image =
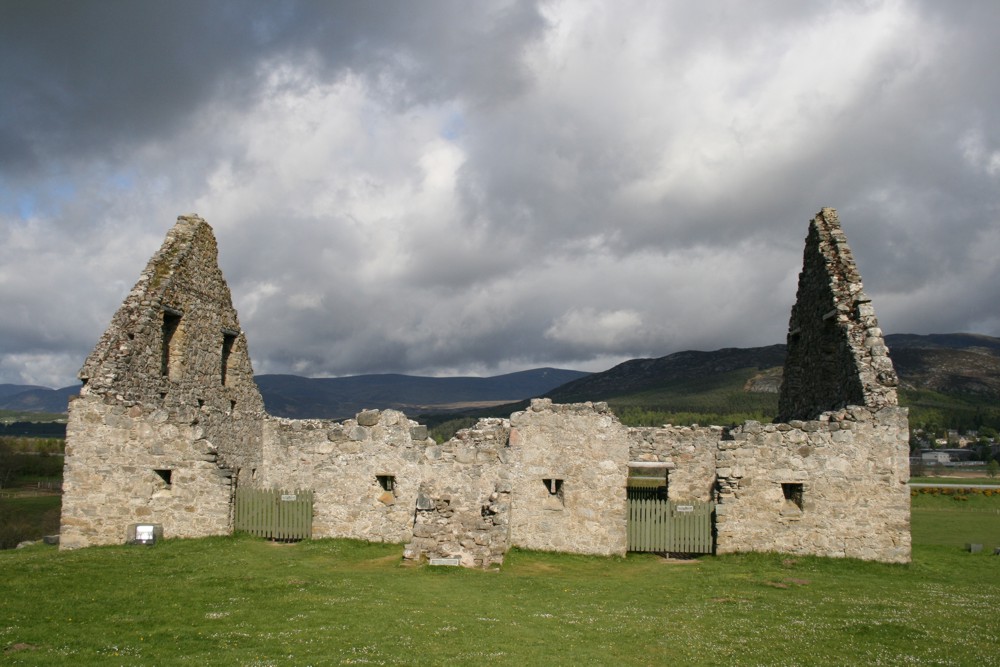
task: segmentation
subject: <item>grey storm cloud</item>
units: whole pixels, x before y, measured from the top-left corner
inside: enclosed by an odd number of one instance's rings
[[[859,3],[623,2],[297,2],[96,0],[76,3],[8,0],[0,5],[0,296],[0,382],[66,385],[177,215],[196,211],[212,224],[257,372],[290,372],[316,376],[384,372],[488,374],[544,365],[600,370],[629,357],[783,341],[808,220],[822,206],[836,206],[886,331],[922,333],[965,330],[999,336],[1000,234],[1000,76],[993,28],[1000,20],[996,2],[928,3],[888,0]]]

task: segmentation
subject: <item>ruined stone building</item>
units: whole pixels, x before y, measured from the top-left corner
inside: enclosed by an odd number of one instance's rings
[[[608,555],[626,553],[629,518],[626,501],[631,470],[660,470],[670,499],[714,503],[714,552],[769,551],[898,562],[910,559],[907,412],[897,405],[895,372],[834,209],[823,209],[810,223],[796,301],[791,316],[778,423],[749,422],[734,428],[703,426],[625,427],[603,403],[557,405],[541,398],[508,419],[485,419],[441,445],[427,437],[427,429],[394,410],[367,410],[346,421],[282,419],[267,414],[253,377],[247,345],[217,260],[216,242],[208,224],[196,216],[178,218],[79,373],[84,386],[69,408],[61,537],[62,549],[125,542],[129,525],[157,523],[167,538],[231,534],[237,487],[313,490],[312,535],[404,543],[405,558],[448,557],[470,566],[496,565],[510,547]]]

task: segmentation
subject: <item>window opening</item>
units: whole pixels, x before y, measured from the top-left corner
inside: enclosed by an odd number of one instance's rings
[[[628,471],[626,495],[629,500],[669,500],[669,471],[674,468],[674,464],[669,462],[643,461],[629,461],[628,466]]]
[[[221,382],[224,387],[227,383],[227,379],[231,354],[238,335],[235,331],[223,330],[223,339],[221,359]]]
[[[548,493],[543,499],[542,508],[548,510],[554,510],[561,511],[564,507],[565,503],[563,481],[562,479],[550,478],[545,478],[543,482]]]
[[[395,491],[396,479],[394,475],[376,475],[377,481],[382,489],[387,492],[391,492]]]
[[[172,488],[172,470],[168,469],[157,469],[153,471],[163,483],[161,487],[168,490]]]
[[[791,503],[795,505],[799,510],[803,509],[803,483],[781,483],[783,494],[786,504]]]
[[[177,333],[180,325],[182,314],[178,311],[170,309],[165,309],[163,314],[162,339],[161,375],[169,378],[172,374],[172,362],[176,362],[177,354],[175,339]]]
[[[628,471],[627,486],[627,498],[631,500],[668,500],[669,478],[669,469],[665,467],[661,468],[645,467],[641,468],[630,467]]]

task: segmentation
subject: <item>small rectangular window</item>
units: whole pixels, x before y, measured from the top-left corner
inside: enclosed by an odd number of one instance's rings
[[[542,509],[559,511],[563,510],[565,503],[563,480],[554,478],[547,478],[543,480],[547,494],[542,501]]]
[[[784,499],[787,505],[790,503],[797,507],[800,511],[803,509],[803,483],[781,483]]]
[[[376,475],[379,484],[381,488],[385,491],[390,492],[394,491],[396,483],[395,475]]]
[[[168,490],[172,488],[172,470],[168,469],[158,469],[153,471],[158,477],[160,484],[160,488]]]

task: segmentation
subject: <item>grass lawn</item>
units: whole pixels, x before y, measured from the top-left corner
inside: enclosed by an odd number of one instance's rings
[[[513,551],[500,572],[402,566],[399,546],[326,539],[287,545],[244,537],[165,541],[153,547],[102,547],[63,553],[44,545],[0,554],[0,663],[15,665],[329,665],[352,664],[423,665],[759,665],[858,664],[1000,665],[1000,556],[964,553],[965,532],[949,528],[962,516],[969,534],[996,535],[1000,498],[978,498],[984,506],[930,495],[913,499],[914,562],[906,566],[765,554],[706,557],[676,564],[651,555],[630,555],[625,560]]]

